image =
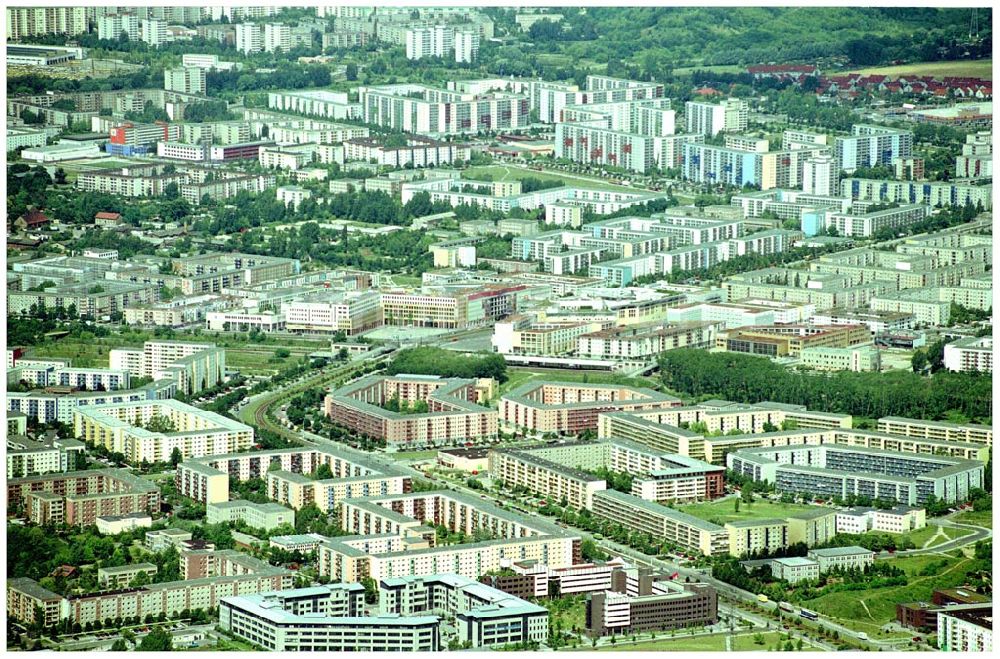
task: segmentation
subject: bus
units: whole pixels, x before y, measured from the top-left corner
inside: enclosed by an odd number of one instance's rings
[[[815,612],[802,608],[800,611],[800,617],[810,620],[817,620],[818,614]]]
[[[779,602],[779,608],[784,611],[790,613],[794,613],[794,608],[792,604],[785,601]]]

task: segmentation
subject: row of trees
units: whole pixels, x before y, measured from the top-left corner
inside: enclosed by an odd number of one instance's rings
[[[439,348],[426,346],[406,349],[399,351],[387,367],[386,372],[391,375],[402,374],[427,374],[458,378],[492,378],[501,383],[507,381],[506,363],[502,356],[494,354],[466,355]]]
[[[812,409],[872,418],[895,416],[939,420],[953,409],[970,418],[988,423],[991,418],[992,395],[990,378],[977,374],[942,371],[929,378],[906,372],[868,373],[840,372],[824,375],[791,371],[765,358],[737,353],[712,353],[691,349],[678,349],[662,353],[659,363],[663,383],[669,388],[692,396],[710,395],[745,403],[755,403],[765,400],[804,405]]]

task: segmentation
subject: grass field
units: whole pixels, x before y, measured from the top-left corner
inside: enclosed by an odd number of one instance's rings
[[[547,380],[567,382],[587,382],[591,384],[616,384],[635,387],[651,387],[657,384],[656,379],[641,377],[633,378],[616,373],[606,372],[582,372],[573,370],[545,369],[532,370],[513,368],[508,368],[508,380],[500,388],[500,393],[505,393],[532,380]]]
[[[213,343],[225,348],[227,366],[247,374],[271,374],[285,367],[295,360],[314,351],[328,349],[329,343],[325,342],[295,339],[275,339],[273,344],[252,344],[223,336],[217,337],[204,333],[200,335],[178,334],[174,340]],[[88,340],[65,338],[31,347],[27,357],[69,359],[73,367],[108,367],[108,353],[112,348],[141,347],[145,340],[157,340],[151,333],[139,332]],[[290,352],[290,357],[278,359],[274,356],[277,348],[285,348]]]
[[[992,528],[992,510],[985,511],[966,511],[952,518],[953,522],[970,524],[988,528]]]
[[[714,65],[710,66],[702,66],[680,67],[673,70],[674,74],[679,75],[686,75],[696,71],[706,71],[716,73],[738,74],[746,72],[746,67],[737,65]]]
[[[716,520],[720,523],[755,519],[778,518],[786,518],[790,513],[814,510],[818,507],[800,504],[788,504],[759,500],[750,505],[741,502],[739,513],[735,512],[735,498],[730,498],[725,500],[677,506],[676,509],[704,520]]]
[[[520,180],[529,177],[547,181],[558,181],[568,186],[585,186],[590,188],[623,192],[632,191],[629,187],[611,184],[600,179],[575,175],[565,175],[558,172],[540,171],[509,165],[491,165],[472,167],[465,171],[465,178],[474,178],[488,176],[494,181],[511,180]]]
[[[724,652],[726,648],[726,634],[720,634],[686,637],[679,634],[673,639],[658,639],[647,642],[634,643],[624,643],[613,645],[607,645],[597,648],[597,651],[704,651],[713,651]],[[592,648],[582,648],[580,649],[592,650]]]
[[[874,74],[894,76],[917,75],[972,77],[980,78],[988,80],[992,80],[992,59],[984,60],[966,60],[916,63],[894,66],[875,67],[860,70],[859,72],[865,74]]]
[[[847,627],[868,633],[872,638],[883,637],[881,627],[894,619],[896,604],[901,602],[930,601],[933,590],[941,588],[951,588],[961,585],[964,581],[965,571],[973,561],[967,558],[945,558],[939,555],[893,558],[893,564],[903,569],[909,577],[908,582],[904,585],[865,591],[853,591],[835,592],[810,600],[806,600],[803,605]],[[934,570],[934,574],[925,576],[920,573],[930,565],[948,559],[949,565],[943,569]]]

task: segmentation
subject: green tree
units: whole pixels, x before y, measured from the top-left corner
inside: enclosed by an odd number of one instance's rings
[[[168,651],[173,650],[172,636],[164,627],[156,627],[143,638],[138,645],[137,650],[145,652],[160,651]]]
[[[170,464],[175,467],[182,461],[183,457],[181,452],[178,447],[174,447],[171,453],[170,460]]]

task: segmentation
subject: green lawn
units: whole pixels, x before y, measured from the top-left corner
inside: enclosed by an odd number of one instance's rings
[[[508,368],[508,381],[501,386],[501,393],[505,393],[531,380],[571,382],[585,382],[593,384],[617,384],[627,386],[651,388],[658,384],[658,380],[654,378],[640,377],[629,377],[618,373],[601,371],[597,372],[583,372],[575,370],[547,369],[538,369],[534,370],[515,368]]]
[[[199,334],[177,333],[172,340],[208,343],[214,343],[226,349],[226,366],[248,374],[271,374],[286,367],[300,357],[316,351],[329,349],[329,342],[304,339],[272,339],[273,343],[253,344],[246,342],[244,335],[240,341],[237,337],[204,333]],[[63,338],[33,347],[28,350],[28,358],[53,358],[70,359],[73,367],[107,367],[109,351],[115,348],[139,348],[146,340],[159,340],[151,332],[133,331],[96,339],[85,340],[73,338]],[[291,356],[273,362],[277,348],[286,348]]]
[[[759,500],[749,505],[741,501],[739,512],[735,512],[735,497],[723,500],[677,506],[675,507],[679,510],[705,520],[715,520],[720,523],[755,519],[778,518],[785,519],[790,513],[815,510],[819,507],[800,504],[788,504]]]
[[[874,67],[858,71],[863,74],[875,74],[893,76],[918,75],[972,77],[992,80],[992,59],[982,60],[964,60],[915,63],[895,66]]]
[[[755,642],[754,638],[757,632],[751,632],[735,636],[732,642],[732,651],[744,652],[749,651],[765,651],[769,650],[779,643],[784,644],[789,638],[786,634],[775,632],[762,632],[761,636],[764,643],[759,645]],[[804,641],[802,651],[804,652],[809,651],[813,652],[822,651],[821,649],[810,645],[807,641]],[[792,642],[797,643],[794,639]]]
[[[950,519],[955,522],[964,523],[988,528],[992,528],[992,510],[982,511],[972,511],[970,510],[959,514]]]
[[[566,175],[562,173],[545,170],[539,171],[511,165],[472,166],[464,172],[464,178],[483,178],[488,175],[493,181],[510,180],[518,180],[530,177],[542,180],[549,180],[558,181],[568,186],[585,186],[591,188],[623,192],[634,191],[629,187],[611,184],[601,179],[575,175]]]
[[[908,582],[904,585],[867,591],[850,591],[836,592],[803,602],[804,606],[830,618],[847,627],[868,633],[872,638],[884,637],[880,631],[882,626],[894,619],[896,604],[901,602],[930,601],[932,593],[935,589],[961,586],[966,572],[973,560],[966,558],[945,558],[939,555],[893,558],[893,564],[903,569],[909,577]],[[926,567],[948,559],[949,565],[943,569],[936,569],[932,575],[920,575]]]
[[[647,642],[631,643],[622,643],[614,645],[607,645],[597,648],[597,651],[709,651],[724,652],[726,647],[726,634],[720,634],[697,636],[686,636],[681,632],[677,632],[677,636],[673,639],[661,638]],[[582,647],[586,650],[593,650],[593,648]]]

